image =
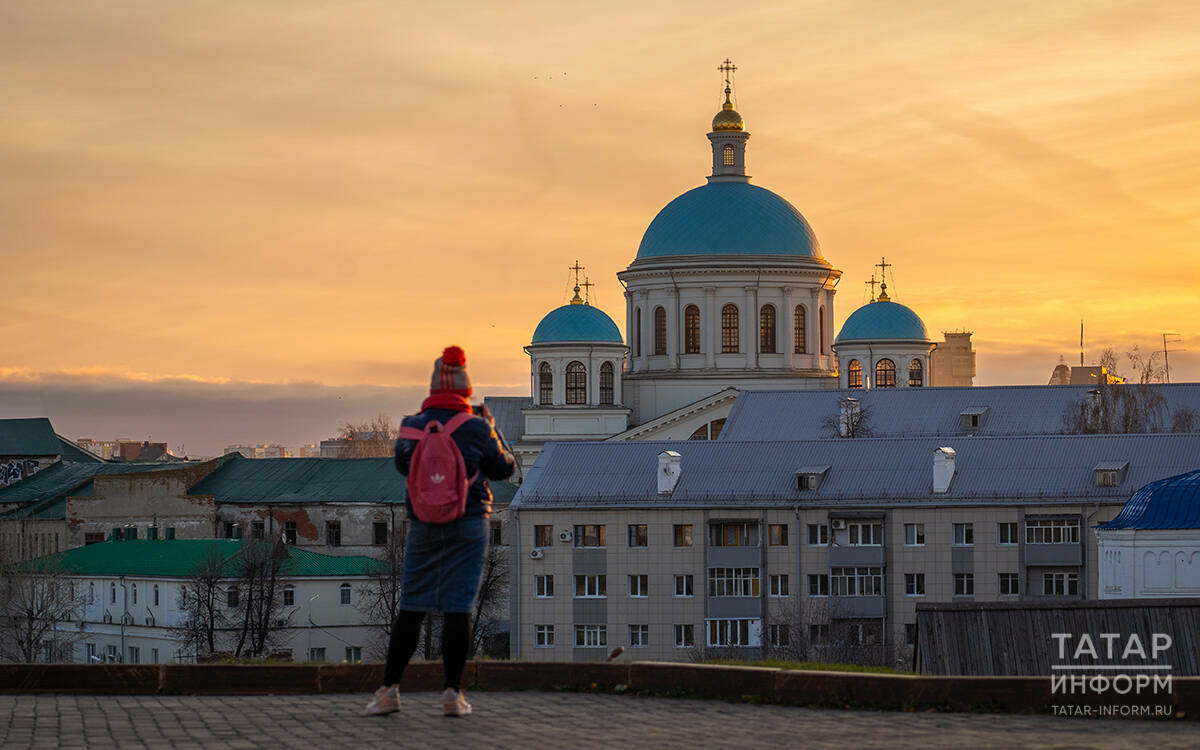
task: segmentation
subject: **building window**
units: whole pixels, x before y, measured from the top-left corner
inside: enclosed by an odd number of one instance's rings
[[[756,647],[761,645],[761,621],[757,619],[714,619],[708,621],[708,646],[713,647],[724,647],[735,646]]]
[[[808,574],[808,593],[810,597],[821,597],[829,595],[829,576],[826,574]]]
[[[328,546],[341,546],[341,532],[340,521],[326,521],[326,540]]]
[[[599,548],[606,547],[606,525],[574,525],[574,546],[578,548]]]
[[[809,625],[809,639],[810,643],[820,645],[828,642],[829,636],[828,624],[818,624],[814,623]]]
[[[540,548],[544,548],[553,546],[553,527],[550,525],[534,525],[534,546]]]
[[[132,604],[136,605],[138,603],[138,599],[137,584],[131,584],[131,592]]]
[[[849,362],[847,370],[848,378],[847,384],[849,388],[863,388],[862,369],[861,361],[854,359]]]
[[[372,528],[372,539],[374,545],[386,545],[388,542],[388,523],[385,521],[374,521]]]
[[[802,354],[806,353],[806,308],[802,305],[798,305],[794,308],[793,323],[793,353]]]
[[[566,403],[572,405],[587,404],[587,379],[585,366],[580,361],[572,361],[566,367]]]
[[[645,624],[629,624],[629,642],[631,647],[647,647],[649,644],[649,627]]]
[[[708,596],[713,597],[758,597],[760,593],[759,567],[731,568],[708,568]]]
[[[614,404],[614,368],[611,362],[606,361],[602,363],[600,369],[599,392],[599,403],[603,405],[610,405]]]
[[[575,598],[607,598],[606,585],[606,575],[575,575]]]
[[[252,533],[252,538],[257,539],[265,539],[265,523],[260,520],[252,521],[251,525]]]
[[[848,546],[881,546],[883,542],[883,523],[848,523]]]
[[[282,600],[284,606],[295,606],[295,586],[288,584],[290,585],[285,585],[283,589]]]
[[[489,521],[490,545],[498,546],[502,545],[502,522],[498,521]]]
[[[788,526],[785,524],[769,524],[769,546],[788,546],[789,542],[788,531]]]
[[[656,306],[653,312],[654,336],[654,355],[665,355],[667,352],[667,332],[666,313],[664,307]]]
[[[575,647],[607,647],[607,629],[606,625],[575,625]]]
[[[673,527],[673,547],[693,547],[693,528],[692,524],[675,524]]]
[[[830,574],[832,595],[845,597],[866,596],[883,596],[883,575],[881,567],[840,567],[831,569]]]
[[[105,536],[103,532],[85,532],[84,542],[85,546],[90,544],[101,543],[105,541]]]
[[[894,362],[889,359],[885,358],[878,361],[875,366],[875,387],[883,388],[896,387],[896,368]]]
[[[95,582],[89,582],[88,587],[88,594],[86,603],[90,605],[95,603]]]
[[[285,543],[294,545],[297,544],[297,525],[295,521],[285,521],[283,531],[283,540]]]
[[[1026,544],[1046,544],[1079,543],[1079,521],[1075,519],[1036,519],[1034,520],[1026,520]]]
[[[789,576],[785,574],[773,574],[769,576],[769,596],[774,597],[789,597]]]
[[[635,333],[634,337],[635,345],[635,357],[642,357],[642,314],[640,308],[635,308]]]
[[[308,651],[308,661],[313,662],[322,662],[326,661],[326,649],[323,647],[310,647]]]
[[[925,596],[925,575],[921,573],[907,573],[905,576],[905,593],[909,596]]]
[[[829,542],[829,529],[827,524],[810,524],[807,526],[808,532],[808,544],[811,546],[828,546]]]
[[[239,606],[239,590],[237,586],[229,586],[226,590],[226,603],[228,608],[235,608]]]
[[[921,387],[924,385],[923,374],[923,367],[920,359],[912,359],[909,365],[908,383],[909,387]]]
[[[362,662],[362,648],[358,646],[345,646],[345,662],[353,664]]]
[[[694,576],[689,574],[674,575],[674,596],[679,597],[694,597]]]
[[[974,576],[970,573],[957,573],[953,575],[954,583],[954,596],[974,596]]]
[[[547,363],[543,362],[539,368],[539,405],[551,405],[553,402],[553,374],[551,366]]]
[[[953,546],[973,546],[973,523],[953,523]]]
[[[128,664],[140,664],[140,647],[130,646],[128,648]]]
[[[769,644],[774,647],[787,647],[790,643],[790,633],[787,625],[783,624],[771,624],[769,627]]]
[[[1044,573],[1043,578],[1043,595],[1050,596],[1078,596],[1078,572],[1060,572],[1058,573]]]
[[[924,524],[920,523],[905,523],[904,528],[905,540],[904,542],[905,546],[924,546],[925,542],[924,528]]]
[[[776,353],[776,310],[773,305],[767,304],[762,307],[760,311],[760,352],[765,353]]]
[[[694,647],[694,626],[690,624],[674,624],[674,630],[675,648],[689,648]]]
[[[1019,576],[1015,573],[998,573],[999,581],[999,594],[1006,596],[1014,596],[1019,595]]]
[[[722,329],[721,334],[722,353],[739,353],[739,331],[738,308],[733,304],[727,304],[722,307],[721,318]]]
[[[535,626],[535,647],[542,648],[549,648],[554,646],[554,625],[550,624],[539,624]]]
[[[159,586],[155,584],[152,590],[152,594],[153,606],[157,608],[160,604],[160,591]]]
[[[648,574],[630,574],[628,577],[628,596],[634,598],[643,598],[648,597]]]
[[[648,547],[648,526],[645,524],[630,524],[628,527],[628,546],[632,548],[643,548]]]
[[[535,598],[554,598],[554,579],[553,575],[534,575],[535,593]]]
[[[730,144],[724,144],[722,151],[722,162],[723,166],[735,166],[735,158],[734,147]]]
[[[684,312],[685,330],[684,341],[685,339],[684,353],[689,354],[699,354],[701,350],[700,311],[696,305],[687,305]]]
[[[339,588],[339,604],[345,606],[351,605],[352,601],[351,585],[347,583],[342,583]]]
[[[757,523],[715,523],[710,525],[710,546],[719,547],[729,547],[746,546],[755,547],[759,546],[759,532]]]
[[[1003,545],[1017,545],[1019,541],[1018,538],[1018,526],[1017,522],[1002,522],[998,524],[998,544]]]

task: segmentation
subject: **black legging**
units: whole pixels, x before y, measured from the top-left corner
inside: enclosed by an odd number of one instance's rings
[[[384,684],[390,686],[400,682],[404,670],[416,650],[425,613],[401,610],[393,625],[385,673]],[[445,686],[459,690],[468,650],[470,630],[469,613],[444,613],[443,620],[442,647],[445,678]]]

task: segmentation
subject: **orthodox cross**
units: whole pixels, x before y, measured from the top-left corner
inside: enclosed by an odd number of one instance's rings
[[[585,296],[585,304],[590,304],[590,288],[595,285],[585,276],[584,280],[580,286],[583,287]]]
[[[737,70],[737,66],[733,64],[731,60],[727,58],[717,69],[724,74],[725,82],[728,86],[731,82],[731,74]]]
[[[870,301],[873,302],[875,301],[875,288],[878,283],[873,273],[870,280],[871,281],[863,282],[870,287]]]

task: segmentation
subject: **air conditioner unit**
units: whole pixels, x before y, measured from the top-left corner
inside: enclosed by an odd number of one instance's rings
[[[830,525],[832,529],[837,530],[845,530],[847,526],[846,520],[842,519],[832,519]]]
[[[573,539],[573,530],[562,530],[559,535],[559,540],[562,542],[571,542]]]
[[[530,551],[530,555],[531,559],[542,559],[545,553],[543,549],[535,548]]]

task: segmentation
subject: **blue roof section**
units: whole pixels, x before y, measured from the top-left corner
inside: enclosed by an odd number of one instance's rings
[[[701,254],[740,255],[756,254],[797,256],[821,259],[821,254],[816,235],[800,212],[785,199],[771,191],[743,182],[713,182],[684,193],[665,206],[652,221],[643,236],[637,254],[638,259]]]
[[[484,398],[484,403],[492,413],[495,423],[495,427],[510,445],[520,440],[524,432],[524,416],[521,410],[534,405],[531,397],[496,397],[490,396]]]
[[[609,316],[599,309],[587,304],[568,304],[551,311],[540,322],[536,328],[532,338],[532,344],[538,344],[564,342],[597,342],[623,344],[620,330]]]
[[[889,300],[877,301],[858,308],[847,318],[835,340],[835,344],[856,341],[906,340],[928,341],[928,333],[922,320],[910,308]]]
[[[60,456],[61,446],[49,419],[43,418],[9,419],[0,419],[0,456]]]
[[[840,412],[839,401],[847,397],[857,398],[869,412],[869,424],[875,437],[956,436],[970,434],[982,436],[1057,434],[1063,432],[1063,410],[1086,396],[1091,386],[1002,386],[800,390],[791,391],[741,390],[718,440],[757,441],[803,440],[835,437],[823,423],[825,419]],[[1200,413],[1200,383],[1146,385],[1164,398],[1163,429],[1170,429],[1171,414],[1184,407]],[[962,429],[960,416],[963,412],[984,410],[979,428]]]
[[[1113,520],[1097,527],[1106,530],[1129,529],[1200,529],[1200,470],[1152,482],[1138,490]],[[1200,464],[1200,456],[1195,461]]]
[[[1120,503],[1134,487],[1193,468],[1200,453],[1200,434],[1157,434],[1149,435],[1119,435],[812,440],[791,442],[681,441],[552,443],[540,454],[517,493],[514,505],[521,508],[664,507],[744,507],[944,505]],[[932,494],[933,451],[944,445],[956,450],[956,473],[947,494]],[[671,495],[657,494],[657,454],[665,449],[681,453],[682,476]],[[1130,462],[1122,486],[1112,488],[1095,486],[1094,466],[1110,459]],[[795,475],[802,467],[830,466],[818,490],[797,491]]]

